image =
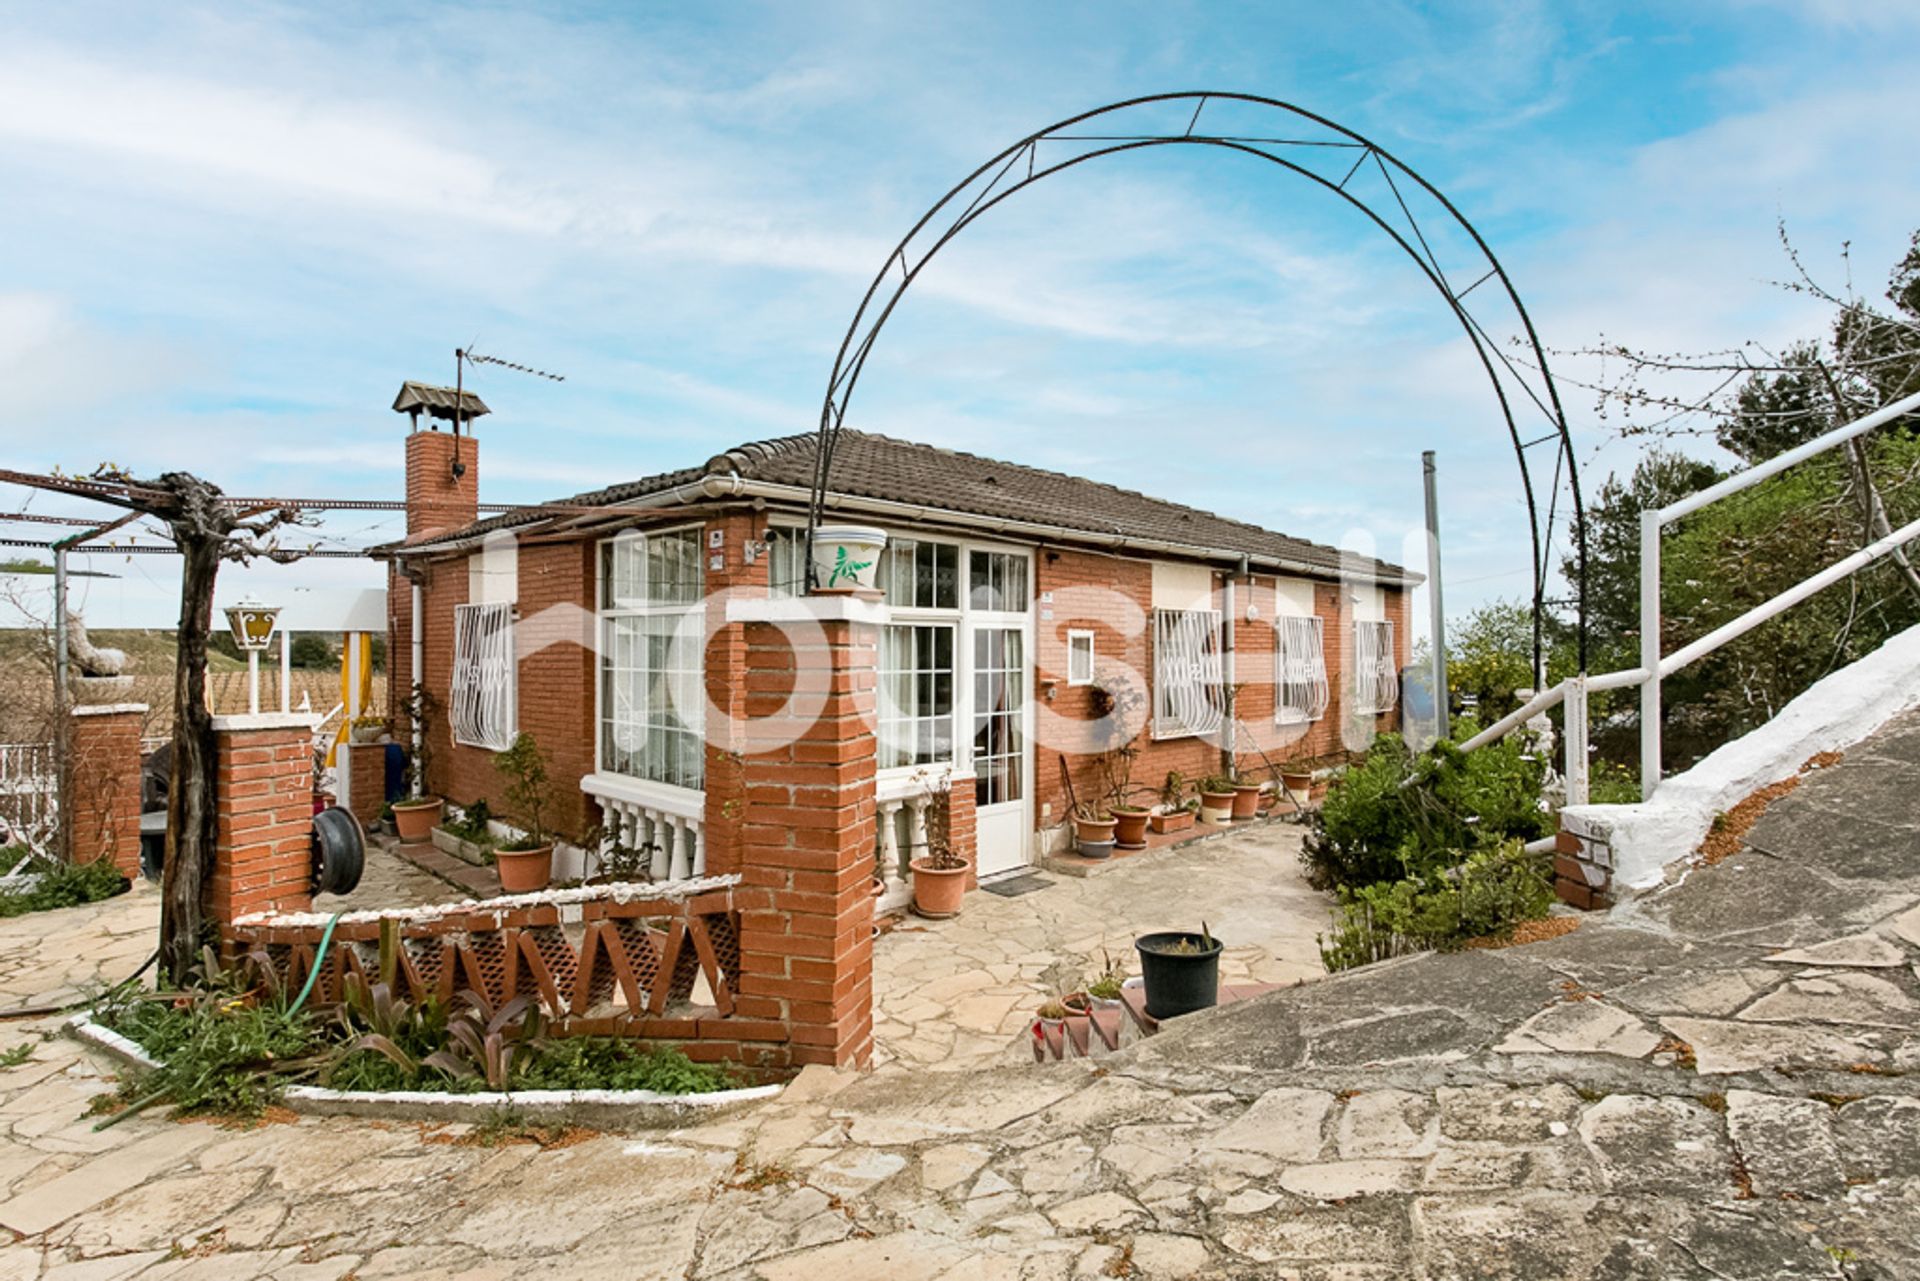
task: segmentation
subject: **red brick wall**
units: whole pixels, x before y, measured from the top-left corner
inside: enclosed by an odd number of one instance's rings
[[[263,729],[225,729],[216,719],[216,838],[214,864],[206,886],[205,909],[212,922],[227,923],[246,913],[268,910],[303,911],[311,907],[312,733],[303,722]],[[278,718],[231,718],[242,723]]]
[[[130,878],[139,876],[141,783],[140,776],[140,732],[146,706],[129,704],[110,707],[82,707],[74,709],[70,733],[71,769],[69,779],[70,857],[78,864],[109,858],[122,873]]]
[[[378,819],[385,802],[385,744],[347,744],[341,745],[348,779],[349,811],[365,826],[370,826]]]
[[[725,622],[725,600],[712,600],[707,624],[709,637],[705,652],[705,683],[708,700],[708,743],[705,762],[705,816],[706,866],[709,874],[726,874],[740,870],[747,787],[744,758],[745,736],[738,729],[747,715],[748,700],[756,682],[783,688],[782,678],[748,672],[746,624]],[[712,517],[705,526],[706,586],[710,596],[732,591],[759,598],[767,594],[769,561],[762,553],[750,565],[744,556],[749,542],[765,537],[765,517],[752,512]],[[774,664],[777,656],[763,652],[758,660],[762,669]],[[723,541],[719,549],[711,546],[716,530]],[[719,570],[712,567],[715,556],[722,562]]]
[[[1149,561],[1058,549],[1042,549],[1037,558],[1037,592],[1054,592],[1053,618],[1040,620],[1036,650],[1036,688],[1055,681],[1053,700],[1040,705],[1067,722],[1092,720],[1092,689],[1067,685],[1067,635],[1072,629],[1095,632],[1096,671],[1117,662],[1137,673],[1149,695],[1131,778],[1140,802],[1161,787],[1170,771],[1177,771],[1189,782],[1220,771],[1220,745],[1198,737],[1156,741],[1150,736],[1152,569]],[[1344,685],[1345,634],[1341,624],[1339,584],[1313,584],[1314,610],[1322,620],[1332,702],[1325,716],[1307,726],[1274,724],[1273,620],[1278,612],[1274,576],[1256,575],[1235,580],[1235,679],[1241,686],[1235,712],[1242,729],[1237,760],[1240,768],[1255,778],[1265,775],[1262,753],[1276,765],[1343,755],[1341,727],[1347,701]],[[1063,750],[1043,744],[1036,762],[1036,820],[1042,829],[1065,821],[1068,805],[1058,762]],[[1102,777],[1096,753],[1067,751],[1074,789],[1083,803],[1101,795]],[[1397,639],[1403,655],[1407,646],[1403,592],[1388,592],[1389,617],[1397,610]],[[1089,587],[1112,593],[1119,599],[1074,590]],[[1376,719],[1383,730],[1398,722],[1391,716]],[[1246,616],[1249,602],[1259,610],[1251,623]],[[1216,576],[1216,603],[1223,579]]]

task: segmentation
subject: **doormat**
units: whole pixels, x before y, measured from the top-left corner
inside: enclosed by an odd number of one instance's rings
[[[1012,898],[1046,888],[1054,884],[1052,880],[1034,873],[1028,873],[1008,878],[981,886],[981,890],[1003,897]]]

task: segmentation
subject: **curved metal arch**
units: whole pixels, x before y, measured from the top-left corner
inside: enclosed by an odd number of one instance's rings
[[[912,282],[944,246],[984,213],[1034,182],[1099,157],[1170,145],[1204,146],[1255,156],[1314,182],[1360,212],[1402,250],[1443,297],[1472,345],[1493,388],[1519,467],[1532,538],[1535,671],[1543,670],[1545,599],[1561,477],[1568,483],[1575,550],[1578,659],[1582,672],[1587,666],[1586,531],[1577,464],[1565,417],[1536,329],[1508,275],[1478,230],[1427,180],[1374,142],[1310,110],[1260,95],[1196,91],[1142,96],[1081,113],[1028,135],[979,166],[926,211],[895,247],[873,279],[840,344],[823,403],[809,516],[810,533],[822,519],[839,430],[873,344]],[[1394,176],[1396,172],[1439,206],[1450,226],[1464,234],[1478,255],[1473,282],[1456,289]],[[1195,132],[1203,112],[1213,102],[1245,104],[1309,122],[1335,136],[1319,139]],[[1465,300],[1489,280],[1496,280],[1521,329],[1513,338],[1530,350],[1531,361],[1518,364],[1503,351]],[[1077,125],[1140,108],[1193,103],[1184,131],[1068,134]],[[1557,445],[1545,527],[1541,520],[1528,451],[1551,441]],[[1551,429],[1536,439],[1524,440],[1503,368]],[[1350,187],[1371,161],[1392,200],[1382,213]],[[1356,154],[1337,182],[1298,158],[1311,154]],[[945,213],[949,216],[922,252],[910,257],[912,246]],[[1051,154],[1043,164],[1039,150],[1044,144]]]

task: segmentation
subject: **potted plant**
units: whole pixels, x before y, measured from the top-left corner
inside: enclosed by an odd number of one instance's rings
[[[1304,767],[1283,767],[1279,773],[1280,784],[1287,797],[1297,809],[1303,808],[1310,802],[1313,784],[1313,771]]]
[[[815,577],[814,590],[827,593],[847,593],[873,590],[878,562],[887,537],[883,531],[868,526],[820,526],[814,531],[811,552]]]
[[[1053,997],[1041,1005],[1038,1011],[1038,1017],[1043,1030],[1050,1035],[1050,1039],[1056,1039],[1063,1030],[1068,1011],[1063,1002]]]
[[[1231,785],[1233,792],[1231,804],[1231,815],[1234,820],[1243,821],[1257,817],[1263,785],[1257,782],[1234,781]]]
[[[504,791],[515,818],[524,828],[523,835],[496,848],[495,854],[501,887],[504,893],[527,893],[545,888],[551,879],[553,843],[543,817],[554,800],[545,759],[533,735],[523,732],[516,736],[511,747],[495,756],[494,763],[504,780]]]
[[[356,745],[376,743],[386,733],[386,723],[383,717],[368,715],[357,718],[350,723],[348,731],[349,742]]]
[[[952,849],[950,829],[950,794],[942,780],[928,786],[928,802],[924,809],[928,854],[910,861],[913,884],[912,907],[916,914],[932,919],[946,919],[960,914],[970,862]]]
[[[1103,968],[1101,973],[1086,989],[1094,1009],[1117,1009],[1121,1004],[1121,995],[1125,980],[1124,970],[1114,963],[1103,947]]]
[[[1231,821],[1236,794],[1233,783],[1224,776],[1214,775],[1202,779],[1198,785],[1201,797],[1200,817],[1208,823],[1225,824]]]
[[[1218,961],[1223,948],[1203,921],[1200,933],[1177,931],[1151,933],[1137,938],[1135,946],[1141,957],[1147,1014],[1160,1021],[1218,1004]]]
[[[1075,806],[1073,814],[1073,824],[1077,843],[1083,847],[1089,844],[1104,844],[1110,848],[1115,839],[1116,819],[1103,808],[1092,804]]]
[[[1146,835],[1151,813],[1146,807],[1128,804],[1114,806],[1111,811],[1115,823],[1114,836],[1116,845],[1123,849],[1140,849],[1146,846]]]
[[[1185,779],[1178,771],[1169,771],[1161,791],[1161,803],[1154,811],[1150,819],[1151,830],[1158,834],[1167,834],[1186,830],[1192,826],[1195,811],[1198,807],[1198,799],[1184,797]]]
[[[441,820],[443,808],[442,799],[428,791],[431,733],[430,721],[435,702],[423,687],[415,687],[408,702],[407,711],[409,724],[417,728],[418,747],[407,765],[409,798],[394,802],[392,806],[394,827],[400,840],[405,843],[417,843],[429,840],[433,829]]]

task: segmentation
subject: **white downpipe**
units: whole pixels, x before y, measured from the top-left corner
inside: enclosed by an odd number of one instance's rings
[[[1641,741],[1641,791],[1643,799],[1650,798],[1662,772],[1661,607],[1661,534],[1664,514],[1658,510],[1643,510],[1641,514],[1640,603],[1641,668],[1649,677],[1641,684],[1640,715]]]
[[[1235,686],[1236,675],[1235,654],[1235,581],[1233,571],[1228,571],[1225,576],[1222,598],[1222,675],[1223,689],[1229,692],[1228,709],[1222,742],[1227,775],[1237,778],[1237,712],[1231,692]]]
[[[424,744],[424,737],[420,718],[413,714],[420,707],[420,693],[423,687],[422,672],[424,648],[422,610],[423,593],[418,578],[410,580],[410,679],[411,693],[409,713],[412,758],[414,762],[412,796],[419,799],[424,793],[424,784],[418,764]]]

